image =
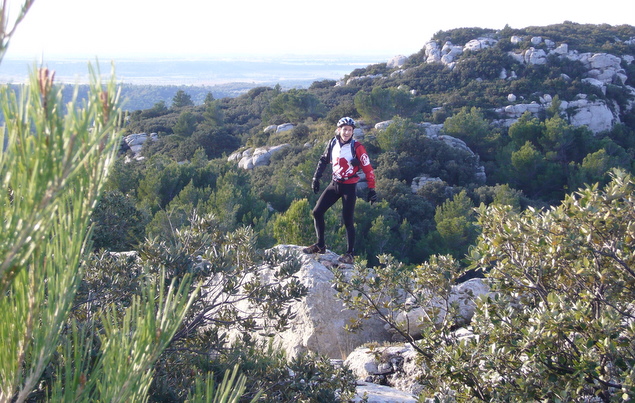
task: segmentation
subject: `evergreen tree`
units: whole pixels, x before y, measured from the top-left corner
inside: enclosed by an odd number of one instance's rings
[[[183,108],[188,106],[192,106],[195,104],[192,100],[190,95],[188,94],[183,90],[178,90],[176,94],[174,96],[172,100],[172,108]]]

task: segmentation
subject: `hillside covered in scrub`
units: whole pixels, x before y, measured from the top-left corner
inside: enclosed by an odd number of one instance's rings
[[[0,92],[5,135],[0,161],[2,219],[0,275],[1,297],[0,401],[117,401],[342,402],[363,400],[363,388],[374,382],[401,389],[408,401],[482,402],[535,401],[574,402],[631,401],[635,396],[635,118],[635,27],[565,24],[501,30],[466,28],[437,33],[419,52],[355,70],[338,80],[315,81],[308,89],[283,90],[280,86],[260,86],[234,98],[194,97],[183,88],[171,100],[129,113],[122,112],[115,76],[106,83],[92,70],[87,95],[67,102],[53,72],[44,67],[33,73],[19,95],[6,85]],[[301,247],[314,241],[311,209],[317,199],[310,186],[317,161],[343,115],[356,119],[355,139],[365,145],[374,167],[379,201],[366,203],[364,181],[359,181],[355,218],[358,235],[354,264],[340,264],[345,242],[338,203],[326,215],[327,249],[324,254],[304,254]],[[7,33],[0,30],[0,56],[6,51]]]
[[[278,243],[307,244],[312,238],[312,226],[309,210],[316,200],[309,187],[316,161],[340,116],[352,116],[362,127],[355,135],[367,146],[375,169],[381,203],[372,208],[360,202],[356,221],[360,232],[369,234],[356,245],[361,256],[373,261],[378,252],[391,253],[406,262],[420,263],[436,252],[462,256],[477,237],[473,208],[503,200],[519,209],[552,205],[585,183],[606,182],[610,168],[633,170],[634,136],[635,27],[564,24],[497,31],[478,28],[462,28],[435,34],[418,53],[352,71],[340,80],[315,81],[308,89],[283,90],[279,87],[257,87],[238,97],[215,99],[210,93],[200,105],[184,90],[178,91],[168,108],[165,102],[128,114],[124,130],[128,135],[146,133],[156,139],[145,143],[138,159],[119,163],[95,217],[97,246],[120,250],[134,248],[137,241],[148,236],[161,236],[167,229],[186,225],[190,210],[218,215],[229,229],[248,224],[258,232],[260,246],[269,247]],[[246,171],[226,159],[230,154],[260,147],[280,147],[267,165]],[[330,246],[337,250],[343,237],[335,236]],[[278,131],[270,127],[284,124],[292,130]],[[333,230],[338,231],[337,214],[332,214]],[[104,220],[122,221],[117,225],[108,225]],[[291,232],[289,222],[300,228]]]

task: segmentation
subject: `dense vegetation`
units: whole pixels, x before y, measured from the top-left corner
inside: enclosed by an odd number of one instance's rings
[[[624,108],[630,101],[618,82],[605,94],[583,83],[581,66],[552,59],[544,66],[521,66],[507,56],[511,36],[541,35],[589,51],[635,55],[635,49],[623,41],[635,37],[635,28],[567,24],[496,32],[475,28],[438,32],[435,38],[461,45],[479,35],[496,34],[501,41],[489,49],[462,55],[458,69],[423,62],[423,53],[412,55],[401,75],[382,64],[352,71],[345,86],[329,80],[314,83],[309,89],[255,88],[238,97],[215,99],[209,92],[199,104],[184,90],[178,90],[169,105],[161,100],[149,108],[119,116],[113,81],[104,92],[96,82],[89,93],[88,113],[73,103],[65,108],[47,72],[33,77],[27,107],[19,108],[13,92],[5,88],[2,100],[10,147],[0,161],[4,180],[2,248],[2,329],[7,347],[0,356],[1,400],[101,400],[202,401],[227,369],[238,367],[244,375],[237,388],[245,400],[329,402],[349,398],[355,382],[348,370],[333,368],[325,357],[304,354],[290,361],[274,346],[255,343],[252,332],[272,333],[285,327],[293,313],[285,307],[307,291],[294,277],[299,267],[295,258],[263,251],[278,243],[305,244],[313,240],[310,210],[317,198],[309,189],[315,165],[340,116],[351,116],[364,124],[365,144],[375,168],[380,202],[372,206],[359,198],[356,213],[358,236],[356,281],[337,285],[343,299],[368,314],[375,300],[356,297],[370,289],[382,293],[409,290],[424,307],[431,290],[442,293],[468,269],[485,269],[497,297],[479,302],[470,340],[456,338],[451,321],[427,330],[421,342],[412,341],[430,370],[424,380],[427,396],[468,401],[581,400],[593,395],[605,401],[635,397],[633,227],[635,120],[631,111],[609,132],[594,134],[584,127],[571,126],[556,105],[583,92]],[[491,125],[492,111],[511,92],[529,101],[549,92],[555,105],[540,116],[525,115],[509,128]],[[273,156],[270,165],[242,170],[226,157],[235,150],[283,143],[291,145]],[[123,147],[115,157],[115,133],[158,133],[158,140],[144,144],[143,160],[135,160]],[[342,253],[345,242],[337,205],[327,216],[328,248]],[[427,136],[422,122],[444,123],[443,133],[463,140],[473,152]],[[284,287],[259,281],[264,267],[277,267],[275,277],[291,281]],[[258,316],[243,316],[234,304],[241,299],[256,309]],[[263,130],[269,125],[293,122],[294,130],[278,133]],[[410,183],[422,175],[435,178],[413,193]],[[497,77],[502,67],[515,70],[516,80],[502,80]],[[373,129],[374,122],[393,120],[385,130]],[[635,75],[632,63],[627,66],[630,86]],[[137,250],[135,257],[111,252]],[[559,81],[563,70],[573,80]]]
[[[391,253],[404,262],[419,263],[436,253],[448,253],[458,258],[464,255],[479,233],[472,222],[473,207],[503,201],[519,208],[551,206],[585,183],[606,183],[610,167],[632,171],[634,114],[621,114],[622,123],[605,133],[593,134],[584,127],[573,127],[558,111],[559,102],[572,100],[579,93],[590,94],[624,110],[630,102],[623,87],[616,84],[606,94],[583,82],[585,70],[575,63],[553,58],[545,65],[522,65],[507,55],[513,34],[526,39],[515,47],[525,48],[532,34],[558,41],[570,41],[584,50],[633,54],[633,46],[623,42],[635,35],[633,26],[603,27],[565,23],[560,25],[513,30],[459,29],[435,34],[435,39],[461,44],[482,35],[496,36],[497,45],[474,53],[466,52],[453,70],[439,64],[424,63],[422,52],[411,56],[399,75],[382,63],[353,71],[341,86],[330,80],[316,82],[307,89],[283,90],[279,87],[257,87],[238,97],[215,99],[209,92],[202,103],[196,103],[188,93],[179,89],[169,106],[159,101],[152,108],[131,112],[124,130],[128,133],[158,133],[159,139],[143,147],[144,161],[118,164],[110,180],[107,195],[99,209],[122,211],[108,207],[107,199],[126,204],[133,219],[129,227],[117,228],[117,233],[107,234],[105,227],[97,227],[101,247],[120,250],[133,248],[143,237],[161,236],[166,228],[187,225],[187,212],[215,213],[230,229],[247,224],[259,234],[259,247],[269,247],[277,243],[309,243],[312,226],[307,211],[316,199],[308,187],[316,161],[338,118],[349,114],[364,124],[365,142],[378,176],[378,190],[383,202],[372,208],[363,202],[358,203],[357,230],[375,235],[358,240],[357,252],[372,262],[379,251]],[[540,116],[525,115],[509,128],[492,125],[493,108],[505,104],[509,92],[528,102],[546,93],[554,96],[553,106]],[[243,172],[225,158],[240,148],[278,145],[284,143],[292,145],[274,156],[269,166]],[[426,136],[420,122],[444,123],[443,133],[463,140],[475,154],[462,150]],[[412,193],[409,186],[415,177],[441,178]],[[265,127],[289,122],[296,126],[292,131],[277,133],[264,132]],[[501,68],[516,71],[517,79],[503,80],[498,77]],[[393,118],[393,125],[382,131],[371,128],[375,123]],[[334,234],[328,243],[336,252],[342,241]],[[297,231],[282,227],[289,222],[305,226]],[[331,219],[337,232],[337,210]],[[478,175],[480,166],[484,167],[486,179]],[[560,78],[563,72],[571,78],[565,82]],[[624,66],[629,73],[634,71],[632,64]],[[633,85],[633,73],[625,84]],[[300,239],[289,234],[304,234]]]

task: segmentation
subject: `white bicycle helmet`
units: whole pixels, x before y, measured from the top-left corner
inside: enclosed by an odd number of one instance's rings
[[[337,126],[338,128],[347,125],[347,126],[351,126],[354,128],[356,127],[355,122],[352,118],[348,117],[343,117],[338,121]]]

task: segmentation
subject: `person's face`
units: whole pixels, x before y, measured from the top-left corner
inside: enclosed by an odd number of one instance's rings
[[[353,135],[354,128],[351,126],[345,125],[340,127],[340,135],[341,139],[345,142],[349,140]]]

